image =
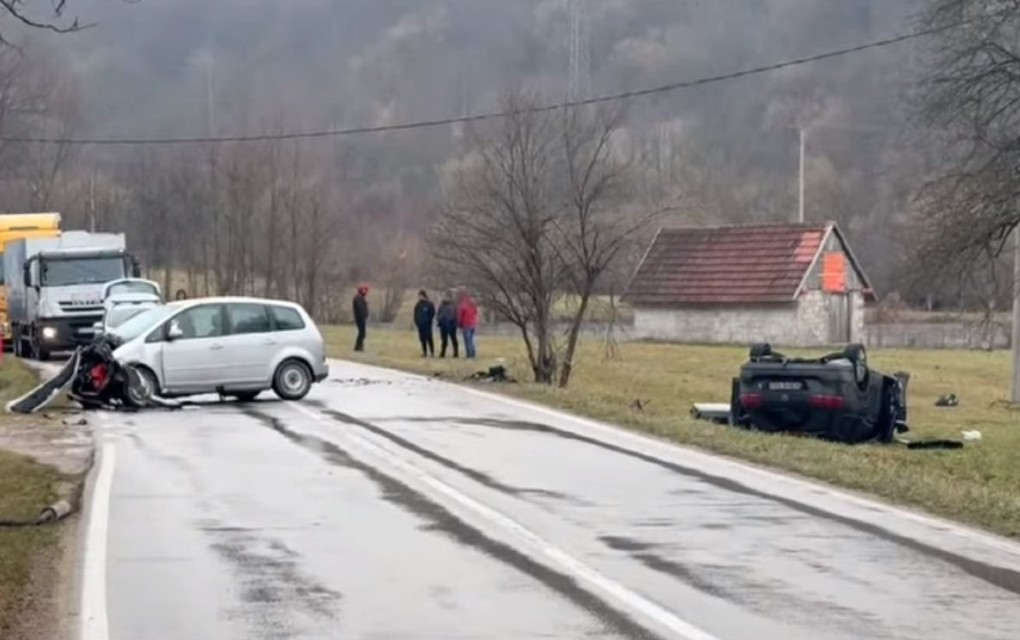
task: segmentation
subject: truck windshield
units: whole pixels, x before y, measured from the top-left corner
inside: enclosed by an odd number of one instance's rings
[[[47,260],[42,263],[42,274],[41,285],[46,286],[64,286],[89,283],[104,283],[125,277],[125,262],[123,257],[98,257],[96,258],[83,258]]]

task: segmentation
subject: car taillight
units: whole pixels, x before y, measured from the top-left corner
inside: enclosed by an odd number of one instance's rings
[[[756,409],[761,407],[764,403],[764,396],[759,393],[743,393],[740,397],[740,404],[745,409]]]
[[[845,405],[845,397],[837,395],[812,395],[809,402],[811,407],[820,410],[837,410],[842,409]]]

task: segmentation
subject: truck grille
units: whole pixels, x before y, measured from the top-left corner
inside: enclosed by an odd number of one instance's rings
[[[62,311],[76,314],[83,313],[103,313],[103,307],[101,302],[83,301],[57,301]]]

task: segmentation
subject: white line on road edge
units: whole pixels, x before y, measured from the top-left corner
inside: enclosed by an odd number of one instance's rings
[[[115,444],[107,443],[102,446],[97,477],[91,497],[91,506],[89,510],[85,544],[84,571],[82,583],[81,610],[81,640],[108,640],[109,636],[107,601],[107,551],[110,503],[115,463]]]
[[[777,483],[801,490],[841,500],[858,507],[876,511],[946,533],[1020,557],[1020,546],[1012,541],[948,520],[926,515],[834,488],[820,481],[806,480],[789,475],[764,469],[755,465],[730,459],[627,430],[621,427],[586,418],[544,406],[494,393],[471,388],[465,385],[456,385],[462,390],[473,395],[563,420],[571,421],[580,426],[601,431],[598,435],[618,438],[636,446],[652,446],[669,448],[676,453],[710,462],[727,470],[754,474],[769,481],[758,486],[773,488],[768,492],[783,495],[775,490]],[[817,503],[820,508],[838,515],[840,511],[822,503]],[[591,437],[597,437],[592,433],[586,433]]]
[[[719,640],[687,622],[668,610],[609,578],[548,542],[521,524],[500,512],[477,501],[431,475],[419,467],[395,455],[363,436],[347,431],[344,436],[356,441],[358,445],[415,478],[420,482],[501,529],[524,539],[537,548],[541,553],[575,578],[590,585],[630,609],[663,626],[686,640]],[[319,413],[297,404],[291,403],[290,407],[320,422],[326,423],[327,419]]]

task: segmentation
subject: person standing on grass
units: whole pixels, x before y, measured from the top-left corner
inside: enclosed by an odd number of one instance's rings
[[[433,323],[436,317],[436,309],[434,304],[429,298],[425,289],[418,292],[419,299],[414,308],[413,314],[415,324],[417,328],[422,350],[422,357],[434,357],[435,353],[433,333]]]
[[[446,358],[448,344],[452,344],[452,355],[455,359],[459,357],[459,347],[457,335],[458,315],[458,311],[452,292],[448,291],[444,293],[437,315],[437,325],[439,329],[441,341],[441,345],[440,358]]]
[[[359,352],[364,351],[364,345],[366,337],[367,326],[367,322],[369,315],[369,308],[367,298],[369,290],[368,286],[363,285],[358,288],[352,304],[354,321],[357,328],[357,336],[354,351]]]
[[[466,357],[472,359],[476,357],[475,339],[475,335],[478,324],[478,316],[479,314],[477,305],[467,291],[462,289],[460,294],[460,298],[458,308],[458,327],[460,328],[464,341]]]

